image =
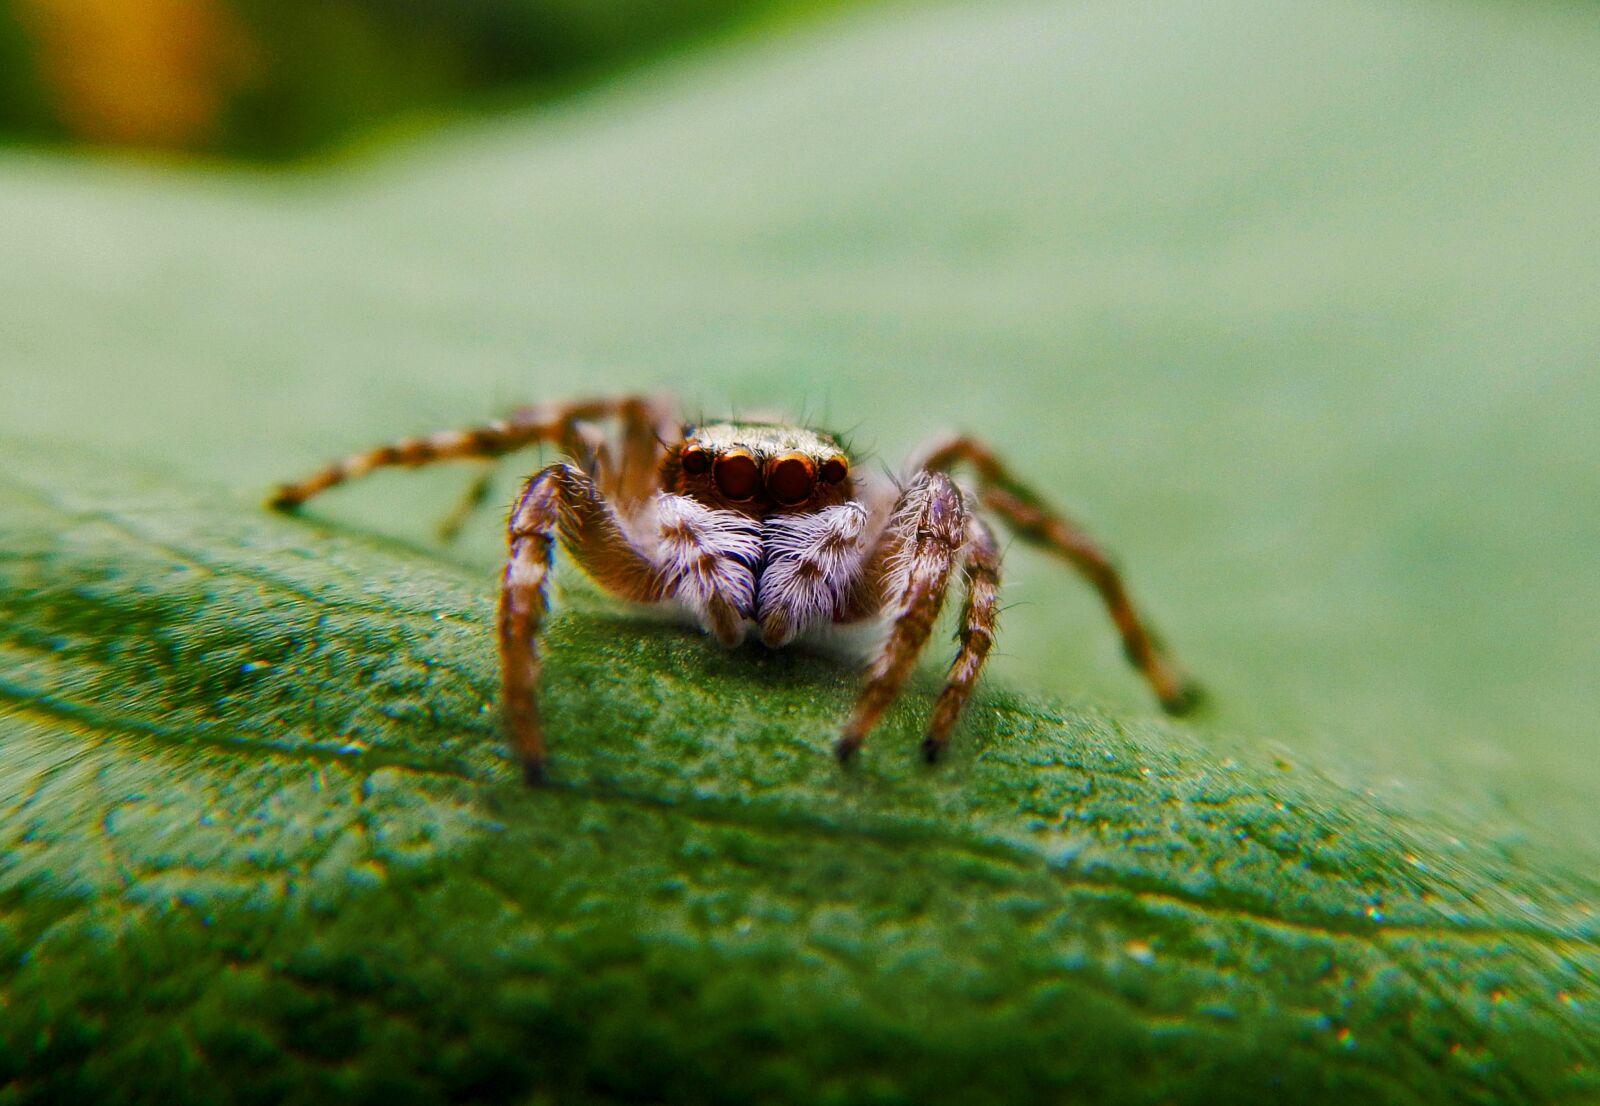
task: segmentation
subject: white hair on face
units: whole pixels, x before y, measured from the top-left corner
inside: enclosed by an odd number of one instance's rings
[[[866,555],[867,510],[859,503],[849,502],[808,514],[779,515],[768,519],[761,535],[766,558],[760,579],[756,605],[758,618],[764,622],[773,615],[786,627],[779,640],[768,640],[769,645],[782,645],[815,623],[829,621],[842,612]]]
[[[737,512],[709,508],[687,497],[660,493],[655,497],[653,522],[647,532],[650,539],[645,545],[668,582],[668,592],[684,603],[709,630],[709,608],[714,597],[720,596],[747,618],[754,609],[755,569],[761,562],[762,549],[759,523]]]
[[[841,453],[841,446],[833,438],[809,429],[778,424],[748,423],[711,423],[695,428],[694,438],[698,443],[715,452],[737,447],[750,448],[759,455],[774,455],[791,451],[799,451],[821,461]]]

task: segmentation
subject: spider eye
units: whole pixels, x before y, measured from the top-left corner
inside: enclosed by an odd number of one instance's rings
[[[714,478],[719,491],[730,500],[739,501],[753,499],[759,490],[761,481],[760,470],[754,459],[747,451],[736,450],[725,453],[717,458],[714,465]]]
[[[682,469],[686,474],[698,476],[702,475],[711,468],[711,459],[707,451],[697,446],[690,446],[683,449],[680,456],[680,462]]]
[[[811,459],[800,453],[789,453],[772,461],[767,469],[766,485],[774,500],[783,505],[794,505],[804,501],[810,497],[815,485],[815,470]]]
[[[837,484],[843,481],[848,474],[848,461],[841,456],[834,456],[823,464],[820,474],[823,482],[830,484]]]

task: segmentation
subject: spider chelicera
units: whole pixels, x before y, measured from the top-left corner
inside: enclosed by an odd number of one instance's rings
[[[955,578],[963,588],[958,651],[929,720],[921,751],[932,762],[943,751],[995,638],[1000,558],[994,535],[978,508],[994,513],[1020,538],[1068,562],[1097,589],[1122,637],[1128,660],[1145,675],[1165,710],[1181,714],[1197,698],[1136,612],[1116,570],[1092,538],[1015,479],[987,447],[965,436],[943,439],[921,453],[899,485],[875,488],[858,476],[841,444],[828,434],[775,422],[735,420],[684,425],[658,397],[626,396],[528,407],[482,427],[421,437],[357,453],[275,493],[269,504],[290,511],[329,488],[387,466],[415,467],[446,459],[492,458],[542,443],[554,443],[566,457],[529,478],[508,518],[509,554],[500,591],[498,631],[505,722],[509,740],[530,784],[542,778],[546,744],[538,705],[539,635],[552,552],[557,542],[602,588],[632,601],[678,603],[726,646],[738,645],[752,628],[773,649],[816,627],[879,619],[888,629],[869,666],[865,687],[835,746],[841,762],[851,758],[901,690],[927,640]],[[975,492],[965,492],[949,474],[964,467],[975,477]]]

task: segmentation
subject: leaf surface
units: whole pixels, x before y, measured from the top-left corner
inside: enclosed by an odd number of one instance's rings
[[[1600,967],[1591,885],[1524,866],[1373,804],[1303,769],[1220,760],[1177,731],[992,692],[980,698],[951,763],[928,771],[913,756],[927,682],[898,707],[856,771],[840,772],[827,750],[855,681],[830,658],[720,651],[690,631],[575,607],[551,624],[546,694],[557,754],[552,785],[526,792],[502,754],[495,719],[490,582],[400,549],[264,514],[226,496],[145,485],[7,446],[0,500],[13,540],[4,561],[4,1011],[0,1050],[12,1100],[446,1100],[519,1101],[534,1088],[577,1100],[1020,1101],[1066,1087],[1083,1100],[1549,1101],[1598,1093],[1593,1021]]]
[[[1600,20],[1592,4],[1188,2],[1143,7],[1008,2],[888,6],[652,70],[549,111],[508,117],[356,167],[299,177],[168,170],[0,152],[0,790],[0,1067],[9,1101],[951,1101],[1589,1101],[1596,1098],[1599,761],[1594,746],[1597,508],[1600,114]],[[489,418],[515,402],[644,387],[674,391],[692,413],[777,407],[849,431],[864,463],[894,467],[919,438],[957,424],[983,436],[1105,539],[1181,657],[1217,694],[1212,724],[1158,723],[1089,597],[1025,549],[1008,551],[1003,656],[939,771],[913,756],[933,676],[897,706],[856,772],[839,772],[827,749],[857,685],[849,665],[804,653],[722,652],[692,632],[624,615],[572,585],[551,628],[547,696],[557,752],[552,786],[532,795],[515,785],[497,735],[491,593],[503,538],[488,518],[458,553],[419,538],[459,490],[460,473],[398,474],[319,500],[300,521],[261,512],[263,491],[333,453]]]

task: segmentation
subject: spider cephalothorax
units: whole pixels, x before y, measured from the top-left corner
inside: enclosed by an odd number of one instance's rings
[[[746,422],[722,422],[682,427],[681,439],[665,453],[662,465],[662,487],[710,506],[763,518],[777,512],[805,513],[848,502],[856,497],[848,457],[836,439],[813,430],[770,423]]]
[[[526,408],[488,426],[412,439],[356,454],[278,492],[271,505],[291,510],[325,489],[387,465],[417,466],[450,458],[492,458],[541,443],[556,443],[567,457],[529,478],[509,516],[509,555],[501,586],[498,624],[506,730],[530,783],[542,775],[546,747],[538,704],[538,637],[552,552],[557,542],[599,585],[620,596],[642,602],[676,602],[724,644],[738,645],[753,627],[766,647],[781,647],[814,627],[878,619],[888,631],[868,669],[866,685],[835,746],[841,761],[853,755],[905,683],[957,578],[964,592],[957,653],[929,721],[922,751],[932,761],[943,750],[995,639],[1000,555],[992,533],[977,508],[988,508],[1022,538],[1068,561],[1093,584],[1107,605],[1132,663],[1143,671],[1165,708],[1180,712],[1195,698],[1136,613],[1114,568],[1088,535],[1018,482],[985,447],[970,438],[950,437],[924,452],[897,486],[875,489],[859,480],[838,440],[813,430],[767,422],[677,423],[664,400],[632,396]],[[970,497],[948,475],[955,467],[969,468],[977,482]]]

